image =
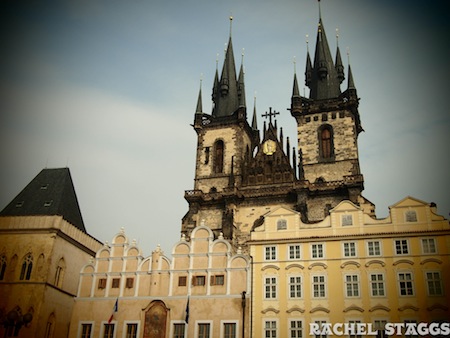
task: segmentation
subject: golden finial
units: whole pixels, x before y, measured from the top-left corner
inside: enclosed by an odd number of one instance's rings
[[[230,13],[230,18],[229,16],[230,24],[230,38],[232,34],[232,23],[233,17],[231,11]]]

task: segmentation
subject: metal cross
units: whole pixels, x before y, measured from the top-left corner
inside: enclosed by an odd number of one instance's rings
[[[269,113],[265,112],[267,113],[260,115],[265,118],[269,117],[269,122],[271,125],[272,121],[272,116],[274,116],[275,118],[275,116],[280,114],[280,113],[275,111],[275,109],[272,113],[272,107],[269,107]]]

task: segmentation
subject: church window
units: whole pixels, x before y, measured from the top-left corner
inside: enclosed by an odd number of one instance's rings
[[[28,254],[24,259],[22,265],[20,276],[20,280],[30,280],[33,264],[33,258],[31,254]]]
[[[323,126],[319,129],[319,137],[320,153],[320,157],[323,159],[328,159],[332,158],[334,154],[333,143],[333,131],[331,126],[327,125]]]
[[[210,151],[210,147],[205,147],[205,157],[204,164],[208,164],[209,163]]]
[[[5,256],[1,256],[0,259],[0,280],[3,280],[5,276],[6,268],[7,264],[6,263],[7,261]]]
[[[65,263],[63,258],[62,257],[58,263],[58,266],[56,267],[55,280],[55,286],[61,288],[62,286],[64,276],[65,268]]]
[[[277,230],[286,230],[287,228],[287,221],[284,219],[279,219],[277,222]]]
[[[221,173],[223,172],[224,152],[224,142],[221,140],[219,140],[215,142],[214,149],[214,161],[213,165],[214,165],[213,169],[214,173]]]
[[[412,210],[409,210],[405,212],[405,221],[408,222],[417,222],[417,215],[416,211]]]

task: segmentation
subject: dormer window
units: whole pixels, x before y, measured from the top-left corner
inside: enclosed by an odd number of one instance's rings
[[[346,214],[342,215],[342,220],[341,218],[342,224],[342,226],[349,226],[353,225],[353,219],[351,214]]]

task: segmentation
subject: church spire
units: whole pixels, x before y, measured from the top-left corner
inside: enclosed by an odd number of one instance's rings
[[[254,100],[254,107],[252,120],[252,124],[251,126],[253,130],[258,130],[257,124],[256,107],[256,95],[255,93]]]
[[[294,66],[294,77],[293,90],[292,97],[300,97],[299,87],[298,84],[296,72],[296,61],[294,56],[294,62],[293,60]]]
[[[200,87],[198,97],[196,109],[196,114],[201,114],[203,113],[202,102],[202,77],[200,80]]]
[[[245,93],[244,74],[245,73],[244,70],[243,62],[244,56],[244,48],[242,51],[242,56],[240,70],[238,80],[238,86],[239,106],[241,107],[245,107],[246,105]]]
[[[336,54],[335,66],[337,74],[339,80],[339,84],[340,84],[344,81],[345,77],[344,72],[344,67],[343,65],[339,47],[338,40],[339,38],[338,29],[336,29],[336,41],[337,45]]]
[[[314,60],[314,64],[311,70],[310,82],[307,74],[306,78],[306,82],[310,90],[310,98],[316,100],[336,98],[340,95],[340,82],[331,54],[321,16],[319,13],[319,19]],[[308,70],[308,60],[307,61],[307,72]],[[308,52],[307,59],[308,59],[309,53]]]
[[[232,45],[231,26],[232,17],[230,17],[230,34],[228,44],[225,53],[225,58],[220,79],[218,82],[217,94],[215,97],[215,105],[213,111],[213,116],[228,116],[233,114],[239,106],[240,102],[238,91],[238,83],[236,73],[235,63],[233,49]]]

